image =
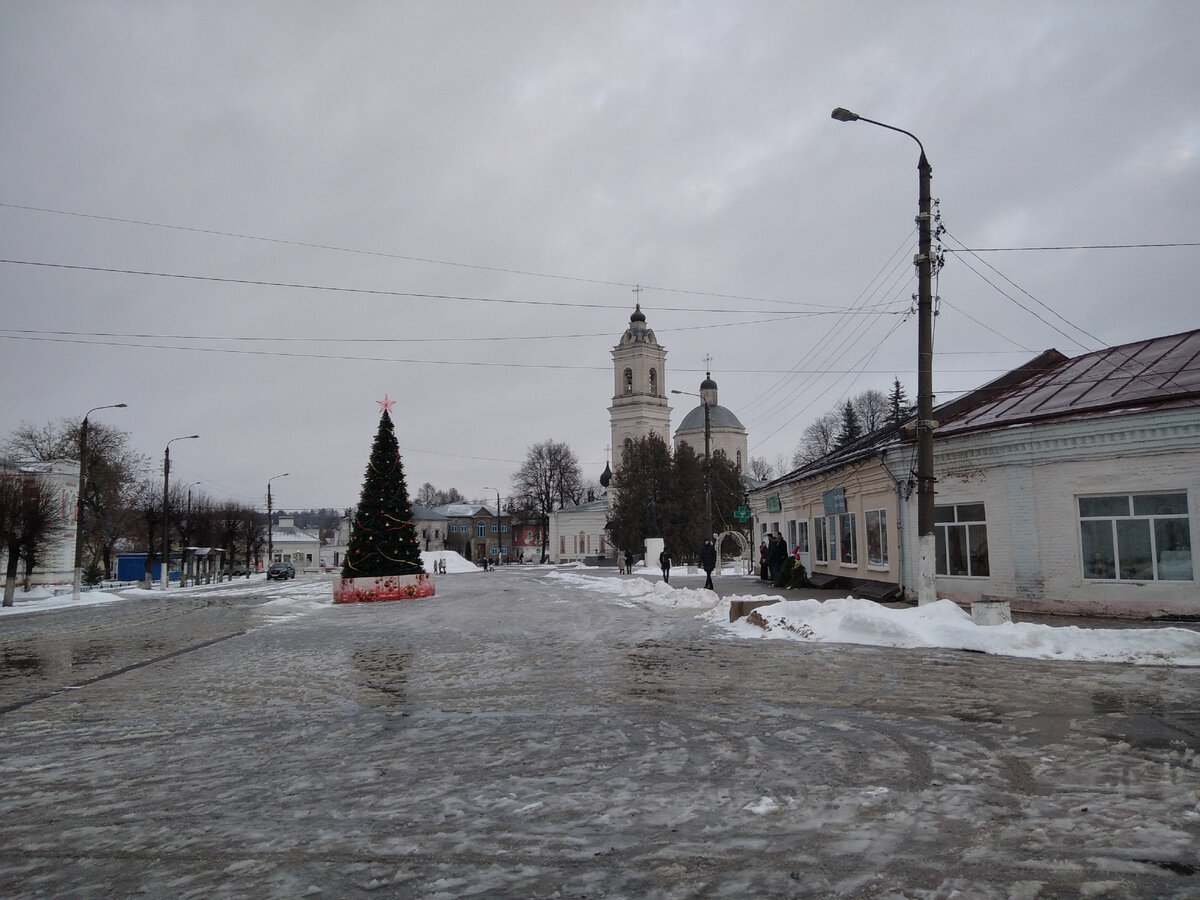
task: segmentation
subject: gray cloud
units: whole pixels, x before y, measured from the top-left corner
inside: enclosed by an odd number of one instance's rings
[[[155,458],[170,437],[200,431],[203,440],[172,448],[172,470],[216,495],[262,503],[266,477],[290,470],[274,494],[284,507],[355,503],[383,394],[390,394],[411,487],[427,481],[473,494],[507,481],[531,443],[550,438],[570,442],[594,478],[604,466],[612,348],[638,295],[669,356],[668,387],[694,391],[710,353],[723,401],[749,425],[753,455],[789,456],[804,425],[847,394],[901,380],[915,393],[915,322],[902,315],[914,290],[916,148],[906,136],[828,118],[838,104],[917,133],[927,148],[951,248],[1195,241],[1200,238],[1200,113],[1197,106],[1199,13],[1188,3],[696,3],[24,4],[0,4],[0,231],[6,259],[248,280],[245,284],[0,264],[5,313],[0,348],[5,431],[123,400],[130,408],[103,414]],[[1052,345],[1067,353],[1196,327],[1194,248],[949,255],[940,279],[935,390],[948,398]],[[263,281],[341,288],[303,291]],[[690,407],[676,397],[675,424]]]

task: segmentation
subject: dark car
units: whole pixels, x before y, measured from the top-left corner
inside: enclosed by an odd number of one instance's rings
[[[266,574],[268,580],[284,580],[295,577],[295,570],[292,564],[287,562],[275,562],[269,567]]]

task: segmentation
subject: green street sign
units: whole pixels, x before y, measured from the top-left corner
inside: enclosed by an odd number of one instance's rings
[[[734,515],[739,521],[744,523],[746,520],[750,518],[751,512],[744,506],[740,506],[736,511]]]

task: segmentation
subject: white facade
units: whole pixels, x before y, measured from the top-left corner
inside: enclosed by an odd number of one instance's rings
[[[670,409],[666,396],[666,348],[658,344],[654,332],[646,326],[646,319],[639,304],[630,318],[630,324],[612,351],[614,374],[614,392],[610,412],[612,467],[618,469],[626,443],[655,434],[666,444],[670,443]]]
[[[581,562],[588,558],[613,557],[614,549],[606,531],[608,516],[608,499],[597,500],[556,511],[550,518],[549,545],[549,554],[551,561],[556,563]]]
[[[74,460],[54,460],[49,462],[23,461],[17,464],[17,470],[21,473],[40,477],[52,493],[62,523],[41,553],[41,564],[32,571],[30,585],[69,585],[73,583],[79,476],[79,462]],[[7,549],[0,545],[0,574],[7,570]],[[24,565],[18,569],[17,579],[20,584],[24,581]]]
[[[935,439],[936,505],[941,509],[982,504],[986,527],[988,574],[938,574],[938,596],[966,602],[986,596],[1011,599],[1015,609],[1125,616],[1200,615],[1200,594],[1195,549],[1200,542],[1200,409],[1188,407],[1016,427]],[[1113,517],[1114,529],[1129,528],[1135,533],[1187,528],[1192,552],[1159,549],[1152,569],[1100,577],[1094,559],[1086,561],[1093,577],[1085,570],[1084,529],[1080,498],[1174,497],[1185,496],[1186,515]],[[915,523],[915,497],[907,516]]]
[[[304,570],[312,572],[318,571],[322,565],[321,556],[321,543],[318,535],[297,528],[294,524],[294,517],[280,517],[279,524],[272,529],[271,540],[272,559],[268,560],[268,565],[272,562],[290,562],[298,572]]]

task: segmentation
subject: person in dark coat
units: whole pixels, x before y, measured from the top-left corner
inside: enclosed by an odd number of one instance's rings
[[[630,550],[626,550],[624,553],[626,574],[632,574],[632,570],[634,563],[634,553]]]
[[[774,581],[777,579],[783,563],[787,556],[787,545],[780,533],[776,532],[773,536],[771,545],[769,551],[769,558],[770,580]]]
[[[760,569],[760,578],[766,581],[768,574],[768,546],[765,541],[760,544],[760,555],[759,559]]]
[[[707,589],[714,589],[714,585],[712,579],[712,572],[715,567],[717,559],[716,549],[710,539],[706,539],[703,547],[700,553],[700,560],[702,567],[706,573],[706,580],[704,586]]]
[[[671,565],[671,557],[668,550],[664,547],[659,556],[659,560],[663,575],[664,582],[669,583],[669,577]]]

